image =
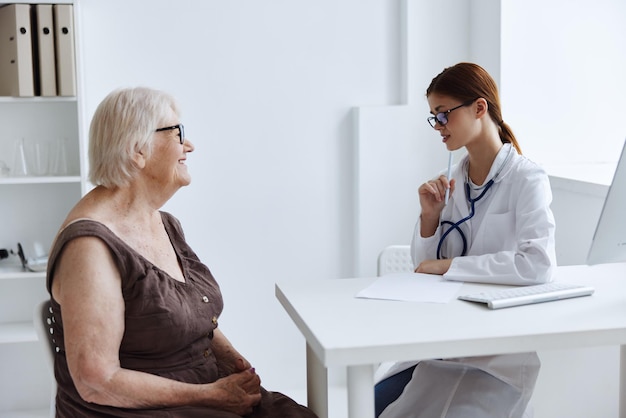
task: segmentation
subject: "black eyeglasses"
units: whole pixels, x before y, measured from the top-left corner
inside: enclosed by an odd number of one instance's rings
[[[176,125],[170,126],[156,129],[155,132],[167,131],[170,130],[177,129],[179,130],[178,134],[181,146],[183,143],[184,145],[185,137],[184,128],[183,124],[178,124]]]
[[[431,127],[435,128],[437,122],[442,126],[447,125],[448,121],[447,115],[453,111],[462,107],[468,106],[478,99],[473,99],[460,105],[446,111],[437,113],[435,116],[428,117],[427,120],[431,126]]]

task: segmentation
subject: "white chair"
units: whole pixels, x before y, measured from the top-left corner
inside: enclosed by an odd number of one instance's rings
[[[413,272],[414,270],[413,263],[411,257],[409,245],[391,245],[382,250],[378,258],[378,276],[380,276],[391,273],[400,273]]]
[[[51,374],[52,387],[51,391],[50,410],[50,417],[54,418],[56,414],[55,415],[56,382],[54,376],[54,358],[56,350],[56,345],[54,344],[52,330],[51,326],[54,320],[51,309],[50,301],[46,299],[35,306],[34,315],[34,326],[41,346],[44,352],[45,360]]]

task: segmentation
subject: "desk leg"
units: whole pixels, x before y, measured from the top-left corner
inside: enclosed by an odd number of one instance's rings
[[[619,375],[619,418],[626,418],[626,345],[622,345],[620,348]]]
[[[307,380],[307,397],[308,407],[320,418],[328,418],[328,375],[327,370],[307,343],[306,348]]]
[[[362,365],[360,366],[348,366],[347,371],[348,401],[348,414],[349,418],[375,418],[374,395],[374,365]]]

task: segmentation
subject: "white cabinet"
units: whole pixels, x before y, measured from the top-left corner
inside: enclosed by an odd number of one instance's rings
[[[73,97],[0,97],[0,162],[0,214],[0,249],[17,250],[17,242],[21,243],[27,258],[47,254],[58,228],[70,209],[83,195],[86,185],[83,159],[85,154],[82,141],[80,66],[76,64],[77,95]],[[25,272],[15,255],[0,261],[0,417],[24,417],[47,416],[52,378],[44,360],[32,322],[33,311],[36,304],[48,296],[45,286],[45,273]],[[30,158],[27,175],[19,175],[21,154],[17,153],[20,142]],[[77,29],[78,1],[60,0],[52,3],[73,5],[74,34],[78,33]],[[11,3],[33,4],[50,2],[32,1],[0,2],[0,6]],[[36,162],[50,163],[50,167],[37,169]],[[75,53],[77,64],[80,54]],[[37,161],[39,155],[45,159]]]

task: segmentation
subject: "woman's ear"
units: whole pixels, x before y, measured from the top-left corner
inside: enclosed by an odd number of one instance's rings
[[[488,114],[488,105],[487,101],[483,98],[478,98],[475,103],[476,105],[476,117],[481,119],[484,115]]]
[[[146,156],[145,149],[135,149],[133,153],[132,159],[133,163],[138,169],[142,169],[145,167],[146,163]]]

